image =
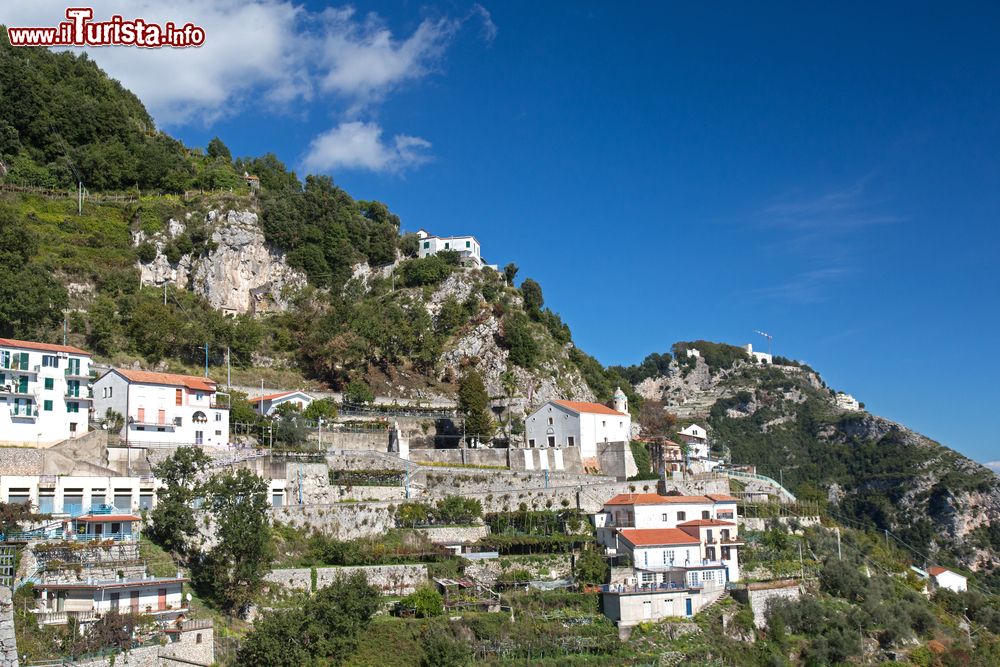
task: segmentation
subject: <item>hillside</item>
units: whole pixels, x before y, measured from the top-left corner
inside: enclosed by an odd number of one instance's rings
[[[506,273],[461,267],[453,252],[418,260],[416,236],[401,233],[401,220],[380,202],[355,200],[328,176],[306,176],[303,182],[272,155],[234,159],[221,139],[213,139],[205,150],[188,147],[156,129],[140,101],[108,77],[83,55],[14,49],[0,37],[0,96],[19,102],[0,111],[0,231],[10,242],[0,261],[0,292],[10,296],[0,314],[2,335],[60,340],[67,308],[69,340],[95,351],[103,361],[180,369],[203,364],[206,344],[211,367],[225,364],[227,349],[233,366],[281,369],[338,390],[358,381],[380,394],[399,396],[452,396],[465,367],[478,367],[492,396],[508,396],[514,405],[555,396],[608,400],[620,379],[573,346],[570,330],[544,304],[541,287],[530,279],[515,287],[516,266]],[[77,215],[74,188],[79,177],[88,191],[81,215]],[[252,191],[243,177],[244,171],[259,177],[260,193]],[[76,128],[81,108],[89,125]]]
[[[980,574],[980,581],[1000,585],[1000,480],[989,469],[899,424],[863,411],[849,412],[835,407],[834,395],[814,370],[777,358],[774,367],[754,364],[734,352],[730,356],[705,354],[699,359],[685,357],[683,365],[675,359],[659,365],[667,372],[641,378],[637,389],[648,400],[660,402],[687,421],[704,420],[710,428],[714,448],[729,455],[734,463],[756,464],[758,472],[781,480],[802,500],[819,500],[847,522],[881,531],[887,530],[918,552],[911,555],[919,566],[928,558],[961,565]],[[635,367],[622,370],[626,375],[640,371]]]

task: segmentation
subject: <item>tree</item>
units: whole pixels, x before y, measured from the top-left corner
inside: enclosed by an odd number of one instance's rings
[[[467,642],[455,638],[446,630],[438,626],[433,626],[423,635],[422,640],[424,655],[420,663],[421,667],[460,667],[468,664],[472,656],[472,651]]]
[[[438,501],[433,512],[436,522],[444,524],[469,524],[480,518],[482,514],[482,507],[480,502],[476,499],[452,495]]]
[[[290,447],[298,447],[307,441],[309,433],[309,429],[304,418],[297,413],[289,415],[283,416],[276,420],[274,427],[275,438],[281,443]]]
[[[230,151],[223,141],[219,137],[215,137],[207,144],[206,154],[211,158],[220,158],[228,162],[232,162],[232,156]]]
[[[525,310],[533,319],[539,317],[544,301],[541,286],[531,278],[523,280],[520,289],[523,297]]]
[[[212,460],[200,447],[181,447],[160,463],[153,467],[153,472],[163,485],[157,494],[157,503],[150,513],[150,537],[166,550],[178,554],[186,554],[187,541],[198,532],[193,507],[194,501],[204,493],[204,486],[199,478],[207,469]]]
[[[367,384],[359,380],[352,380],[343,392],[343,400],[345,404],[361,405],[362,404],[369,404],[373,402],[375,397],[373,392]]]
[[[504,318],[503,342],[509,353],[509,360],[516,365],[525,368],[532,368],[537,362],[539,354],[539,347],[531,332],[531,325],[526,317],[520,313],[510,313]]]
[[[465,419],[465,429],[467,437],[474,437],[483,442],[487,442],[491,440],[494,434],[496,426],[489,409],[489,397],[481,376],[477,370],[471,368],[463,374],[459,384],[458,395],[459,410]]]
[[[516,275],[518,273],[519,267],[515,263],[511,262],[505,266],[503,271],[505,280],[508,285],[513,286]]]
[[[662,401],[645,400],[640,407],[639,422],[642,427],[643,437],[662,438],[669,438],[673,432],[677,422],[676,416],[666,410]]]
[[[609,570],[608,564],[596,548],[588,548],[583,550],[576,563],[576,578],[580,581],[591,584],[602,584],[606,582]]]
[[[440,615],[444,612],[442,595],[435,587],[429,584],[424,584],[416,589],[413,593],[403,598],[400,602],[402,606],[414,609],[415,615],[419,618],[427,618]]]
[[[416,502],[407,502],[399,505],[396,512],[397,525],[404,526],[414,527],[418,525],[425,525],[429,520],[431,509],[427,504]]]
[[[253,629],[240,645],[237,657],[237,664],[253,667],[297,667],[311,663],[311,648],[302,641],[305,622],[305,614],[302,608],[293,607],[276,611],[269,611],[254,621]],[[293,637],[297,641],[289,641]]]
[[[214,476],[211,480],[208,507],[216,526],[216,544],[195,568],[195,582],[227,613],[243,617],[261,588],[274,556],[268,516],[268,482],[247,469]]]
[[[312,401],[305,409],[302,414],[305,418],[313,421],[317,421],[321,419],[325,421],[336,419],[338,413],[336,405],[331,399],[325,398]]]

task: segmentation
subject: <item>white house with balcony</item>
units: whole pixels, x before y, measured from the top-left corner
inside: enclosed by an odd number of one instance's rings
[[[295,390],[275,393],[249,399],[249,403],[253,406],[254,410],[263,416],[273,416],[280,406],[284,404],[288,404],[294,406],[297,411],[305,410],[315,399],[305,392]]]
[[[727,583],[740,579],[738,552],[743,543],[738,534],[736,498],[724,495],[686,496],[663,496],[653,493],[621,494],[609,500],[595,517],[598,544],[604,546],[609,555],[625,556],[631,564],[632,574],[602,587],[603,608],[606,614],[621,627],[629,627],[641,622],[672,616],[691,616],[723,595]]]
[[[95,382],[93,388],[96,417],[103,417],[109,409],[125,418],[123,438],[129,446],[141,446],[149,444],[224,446],[229,444],[229,395],[218,392],[214,381],[206,377],[121,369],[112,369]]]
[[[116,514],[127,514],[153,509],[155,502],[157,483],[153,476],[114,476],[47,474],[0,474],[0,501],[13,504],[29,504],[40,513],[61,516],[74,516],[108,507]]]
[[[121,577],[102,580],[41,582],[34,585],[37,606],[33,610],[40,625],[64,625],[72,618],[83,624],[93,622],[111,611],[149,615],[160,621],[171,621],[189,611],[183,592],[183,584],[190,580],[178,572],[176,576],[168,577],[145,576],[138,578]]]
[[[708,459],[710,456],[710,446],[707,432],[705,428],[697,424],[692,424],[682,430],[678,434],[680,438],[687,446],[689,459]]]
[[[851,395],[843,392],[838,392],[835,396],[835,403],[838,408],[849,411],[859,411],[862,409],[858,400]]]
[[[89,387],[91,357],[89,353],[73,346],[0,338],[0,444],[7,445],[47,447],[87,432],[89,411],[92,403]]]
[[[597,443],[628,442],[631,437],[631,417],[628,411],[628,399],[619,387],[614,396],[614,408],[598,403],[561,400],[550,400],[535,410],[525,419],[525,441],[528,449],[566,447],[580,447],[580,459],[585,460],[597,457]]]
[[[419,242],[418,257],[423,258],[445,251],[454,251],[458,253],[463,265],[478,268],[487,267],[496,270],[496,265],[487,265],[482,258],[480,244],[474,236],[457,236],[441,237],[433,235],[421,228],[416,234]]]

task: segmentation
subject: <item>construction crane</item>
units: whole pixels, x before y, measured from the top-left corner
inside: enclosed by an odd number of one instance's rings
[[[773,336],[765,332],[759,330],[755,330],[755,334],[756,333],[764,337],[768,340],[768,354],[771,355],[772,353],[772,344]]]

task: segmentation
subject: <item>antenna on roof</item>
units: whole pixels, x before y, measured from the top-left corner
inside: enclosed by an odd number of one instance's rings
[[[768,340],[768,354],[771,355],[773,350],[771,349],[772,345],[773,336],[768,333],[759,330],[755,330],[755,334],[756,333],[764,337]]]

